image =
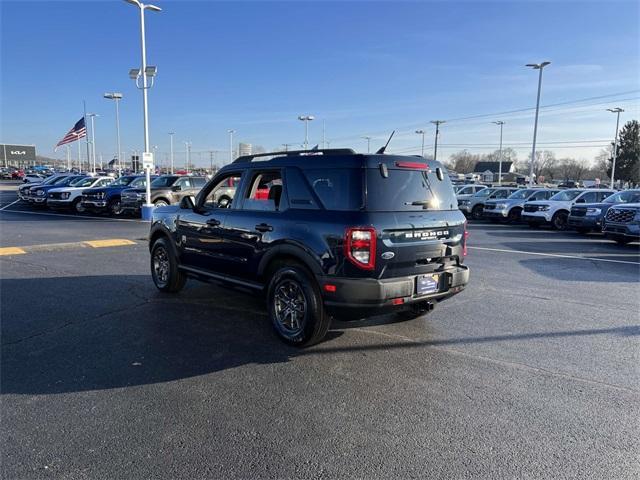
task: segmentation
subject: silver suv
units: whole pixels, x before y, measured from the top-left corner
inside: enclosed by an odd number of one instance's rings
[[[484,205],[488,200],[501,199],[505,199],[521,188],[514,187],[492,187],[481,190],[472,196],[468,198],[458,200],[458,207],[464,214],[476,220],[481,219]]]
[[[505,199],[501,200],[489,200],[485,202],[482,214],[483,217],[495,221],[506,220],[510,222],[517,222],[521,220],[521,215],[526,201],[546,200],[560,191],[555,189],[531,188],[533,189],[523,189],[515,192]]]

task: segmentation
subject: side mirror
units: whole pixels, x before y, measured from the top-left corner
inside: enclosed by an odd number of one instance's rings
[[[179,185],[175,185],[177,186],[173,186],[172,189],[173,192],[177,192],[182,190],[182,187]]]
[[[195,206],[195,197],[190,195],[182,198],[180,204],[180,208],[183,209],[193,210]]]
[[[441,167],[437,167],[436,169],[436,173],[438,180],[442,181],[444,179],[444,175],[443,171]]]

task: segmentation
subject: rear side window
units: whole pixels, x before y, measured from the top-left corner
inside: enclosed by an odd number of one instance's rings
[[[304,173],[310,186],[318,197],[326,210],[360,210],[363,206],[362,179],[362,170],[358,169],[350,168],[348,169],[305,169]]]
[[[374,211],[405,211],[428,210],[457,210],[457,200],[451,182],[446,174],[442,180],[438,179],[436,173],[432,171],[409,169],[389,169],[387,178],[382,175],[379,169],[367,169],[367,210]]]
[[[319,207],[310,190],[305,179],[299,169],[295,168],[288,168],[286,171],[286,183],[289,200],[290,208],[295,209],[319,210]]]

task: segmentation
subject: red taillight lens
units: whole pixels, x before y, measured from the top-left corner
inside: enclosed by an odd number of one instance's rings
[[[399,161],[394,163],[396,166],[401,168],[420,169],[427,169],[428,171],[428,165],[427,163],[417,162]]]
[[[375,267],[376,245],[376,232],[374,228],[364,228],[350,228],[346,231],[344,245],[345,255],[348,260],[359,268],[372,271]]]
[[[466,228],[466,222],[464,226],[463,241],[463,256],[467,256],[467,241],[469,234],[469,233]]]

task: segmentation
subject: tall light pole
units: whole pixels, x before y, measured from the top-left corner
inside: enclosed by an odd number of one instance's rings
[[[233,136],[236,131],[237,130],[230,129],[228,130],[229,136],[229,163],[233,162]]]
[[[95,127],[94,118],[100,115],[94,113],[90,113],[86,115],[91,118],[91,131],[92,139],[91,141],[92,145],[91,149],[92,161],[92,170],[95,175],[96,171],[96,160],[95,137]]]
[[[316,118],[312,115],[300,115],[298,118],[299,120],[304,122],[305,126],[305,133],[304,150],[308,150],[308,121],[312,121]]]
[[[617,156],[618,138],[619,121],[620,117],[620,113],[625,111],[621,107],[617,107],[612,109],[607,109],[607,111],[618,114],[617,115],[616,128],[615,132],[614,147],[612,167],[611,176],[611,182],[610,186],[613,190],[614,187],[615,179],[614,180]]]
[[[370,141],[372,137],[370,136],[363,136],[362,138],[366,140],[367,140],[367,153],[370,153]]]
[[[502,173],[502,164],[503,158],[502,153],[503,131],[503,125],[506,123],[503,121],[495,121],[491,123],[498,125],[500,128],[500,136],[499,157],[499,184],[501,187]]]
[[[184,142],[186,149],[186,168],[187,174],[189,174],[191,146],[192,145],[190,141],[186,141]]]
[[[533,187],[533,177],[535,157],[536,150],[537,128],[538,124],[539,108],[541,92],[542,78],[543,68],[552,62],[546,61],[539,64],[527,64],[526,66],[531,68],[539,70],[539,74],[536,107],[534,125],[534,132],[533,137],[532,152],[530,164],[529,181],[529,187]]]
[[[160,12],[162,8],[149,4],[145,5],[138,0],[125,0],[125,1],[138,7],[140,12],[141,55],[141,67],[139,70],[133,69],[130,72],[130,77],[136,79],[136,86],[142,90],[143,102],[144,149],[143,158],[150,153],[149,148],[148,115],[148,104],[147,91],[153,84],[153,80],[157,71],[156,67],[147,67],[146,58],[145,24],[144,13],[147,9],[153,11]],[[142,218],[145,220],[150,220],[153,206],[151,203],[150,184],[151,183],[150,174],[151,168],[145,168],[146,174],[146,203],[142,209]],[[142,87],[138,86],[138,79],[142,76]],[[148,77],[152,79],[150,86],[147,81]]]
[[[122,162],[121,159],[121,147],[120,132],[119,109],[119,102],[123,97],[122,93],[115,92],[113,93],[105,93],[103,98],[115,100],[116,120],[117,146],[117,159],[118,171],[120,171]]]
[[[422,142],[421,145],[421,156],[424,157],[424,153],[425,137],[425,130],[421,129],[419,129],[415,131],[415,133],[421,135]]]
[[[170,140],[170,173],[174,175],[174,145],[173,143],[175,132],[169,132]]]
[[[434,150],[434,161],[438,160],[437,159],[437,151],[439,135],[439,127],[442,123],[443,124],[447,122],[443,120],[435,120],[430,122],[431,123],[436,125],[435,139]]]

